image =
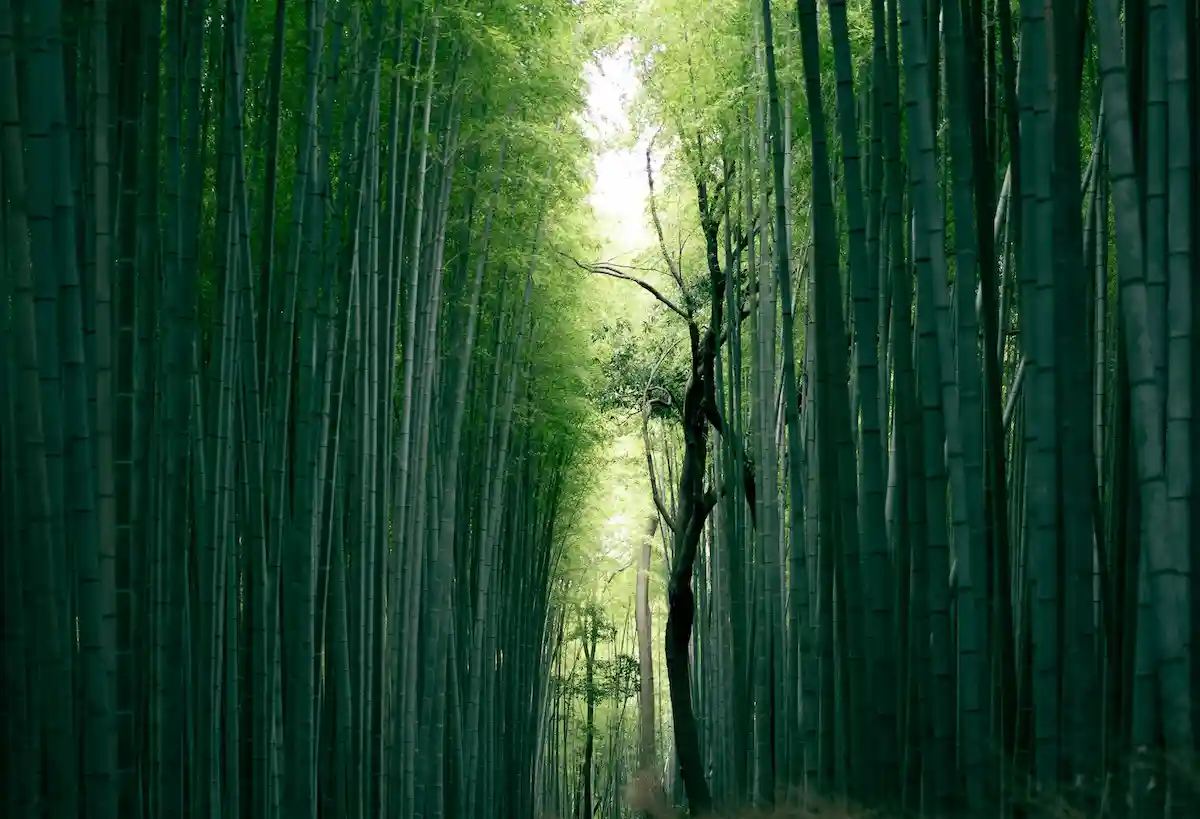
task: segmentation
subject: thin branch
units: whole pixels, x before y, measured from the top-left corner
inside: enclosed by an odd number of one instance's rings
[[[643,413],[643,443],[646,456],[648,472],[654,502],[658,512],[670,529],[674,532],[675,526],[674,518],[666,507],[659,488],[654,465],[652,446],[649,433],[649,422],[650,416],[648,403],[647,408]]]
[[[669,512],[663,500],[658,484],[653,458],[653,449],[650,438],[649,429],[649,424],[651,403],[649,397],[650,390],[658,370],[667,357],[677,345],[678,341],[662,353],[654,366],[646,384],[643,401],[643,441],[647,462],[648,474],[651,486],[653,499],[659,514],[673,532],[676,526],[673,515]]]
[[[671,256],[666,244],[664,234],[657,210],[654,181],[652,170],[652,154],[653,138],[647,143],[646,156],[646,169],[648,184],[648,206],[663,257],[668,267],[670,273],[683,294],[686,302],[686,292],[679,266]]]
[[[673,415],[679,415],[674,397],[668,389],[664,387],[657,388],[665,394],[666,398],[660,397],[648,397],[643,404],[643,410],[649,409],[652,413],[654,407],[660,407],[665,411]]]
[[[659,269],[651,266],[623,263],[610,259],[598,263],[615,269],[619,269],[652,273],[660,273]]]
[[[641,287],[652,295],[661,303],[686,321],[691,323],[691,317],[654,286],[642,279],[631,274],[625,273],[609,265],[601,263],[585,264],[564,253],[570,259],[579,267],[588,272],[598,274],[629,281]]]

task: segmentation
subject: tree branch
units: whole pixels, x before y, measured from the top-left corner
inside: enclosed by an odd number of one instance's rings
[[[661,355],[655,364],[647,381],[643,396],[643,443],[647,462],[648,474],[654,502],[659,514],[671,530],[675,531],[676,526],[674,517],[667,508],[658,485],[653,458],[653,451],[649,433],[650,409],[652,405],[649,395],[654,380],[661,365],[679,342],[675,343]]]
[[[664,260],[672,277],[684,296],[686,306],[691,314],[690,306],[686,304],[687,301],[686,291],[679,266],[672,258],[667,247],[664,234],[657,210],[656,204],[654,180],[652,170],[652,150],[653,140],[651,137],[646,150],[646,169],[648,185],[648,205],[652,221]]]
[[[671,530],[675,529],[674,518],[666,507],[659,488],[653,458],[653,452],[649,432],[649,403],[647,403],[643,415],[643,443],[646,456],[648,473],[652,491],[653,500],[659,514]]]
[[[586,264],[568,256],[577,266],[588,272],[598,274],[629,281],[641,287],[652,295],[662,304],[688,322],[692,321],[690,316],[654,286],[642,279],[633,275],[625,273],[608,264],[600,263]]]

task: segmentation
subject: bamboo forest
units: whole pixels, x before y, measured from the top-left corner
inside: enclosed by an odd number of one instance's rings
[[[1200,1],[1173,0],[0,0],[0,814],[8,819],[984,819],[1188,819],[1200,810],[1200,264]]]

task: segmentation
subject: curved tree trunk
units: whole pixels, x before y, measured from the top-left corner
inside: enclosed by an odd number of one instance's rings
[[[703,482],[707,459],[707,441],[708,423],[704,413],[705,357],[708,351],[693,345],[693,370],[684,401],[684,455],[678,484],[677,503],[672,534],[674,557],[668,584],[668,613],[665,637],[665,656],[671,703],[676,754],[690,811],[695,817],[711,813],[712,801],[704,770],[696,719],[691,696],[689,647],[696,610],[692,574],[705,521],[716,500],[714,495],[705,492]],[[711,329],[706,335],[705,348],[716,349]]]

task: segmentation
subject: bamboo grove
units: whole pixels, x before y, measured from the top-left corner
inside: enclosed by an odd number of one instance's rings
[[[547,684],[552,585],[592,440],[586,421],[589,372],[566,353],[578,347],[578,295],[552,250],[586,254],[587,143],[575,118],[590,30],[571,2],[509,4],[366,0],[168,0],[160,2],[0,0],[0,434],[3,571],[3,808],[6,817],[531,816],[533,747]]]
[[[636,28],[643,123],[667,161],[657,176],[647,155],[655,245],[635,268],[597,265],[592,270],[653,293],[660,310],[637,361],[613,363],[628,402],[643,409],[649,470],[667,561],[666,675],[670,686],[672,757],[654,773],[691,813],[782,803],[795,789],[923,815],[1024,815],[1071,806],[1086,815],[1193,816],[1197,806],[1195,714],[1200,682],[1197,461],[1198,304],[1200,7],[1182,0],[833,0],[688,2],[647,0]]]
[[[1193,0],[603,0],[0,0],[0,511],[4,815],[18,817],[628,817],[636,811],[622,787],[640,767],[693,814],[781,804],[800,791],[925,816],[1028,816],[1068,804],[1091,816],[1192,816],[1199,805],[1195,703],[1200,693],[1200,498],[1196,497],[1200,198],[1200,10]],[[652,245],[635,267],[593,262],[580,70],[613,40],[612,21],[628,30],[642,85],[635,112],[653,136],[646,160]],[[624,621],[578,592],[561,567],[588,564],[575,538],[605,411],[639,427],[656,517],[632,546],[637,615]],[[652,295],[659,307],[646,333],[625,333],[603,379],[592,365],[587,282],[603,275]]]

